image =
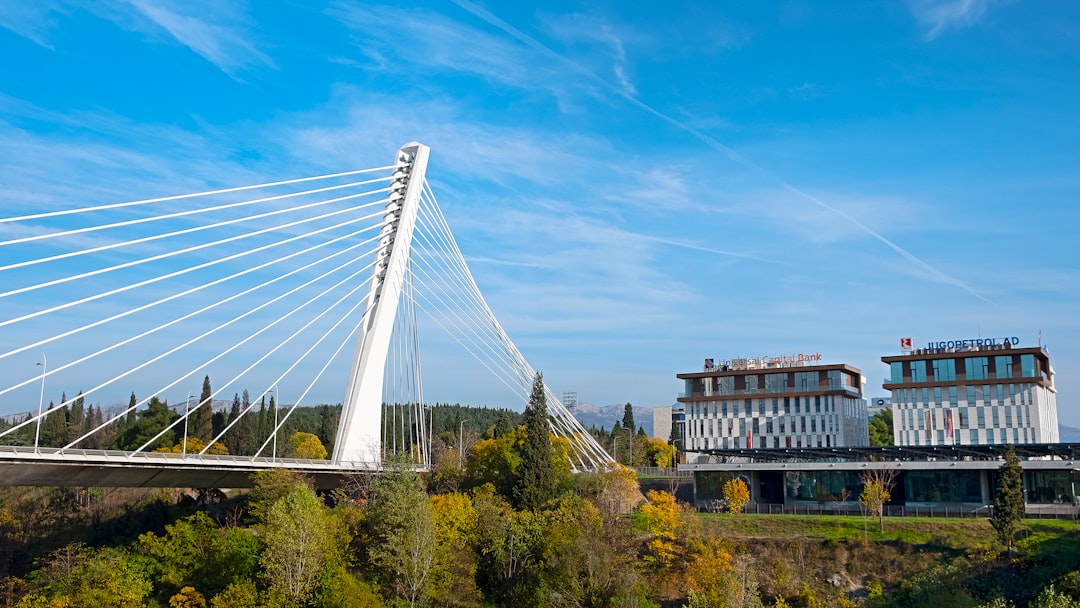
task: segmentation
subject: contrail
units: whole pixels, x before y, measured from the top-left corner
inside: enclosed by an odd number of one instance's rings
[[[716,139],[691,126],[656,109],[621,88],[610,83],[583,66],[558,53],[469,0],[450,0],[456,5],[530,47],[571,68],[583,76],[646,112],[689,134],[735,162],[753,170],[773,181],[777,182],[786,190],[848,221],[860,230],[881,242],[920,269],[942,282],[962,289],[980,300],[993,304],[990,300],[965,283],[937,269],[850,215],[812,195],[790,184],[773,173],[758,165]]]

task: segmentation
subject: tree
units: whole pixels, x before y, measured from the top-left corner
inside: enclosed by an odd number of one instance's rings
[[[869,419],[869,440],[871,446],[890,446],[894,445],[893,438],[893,417],[891,408],[881,410]]]
[[[633,407],[631,403],[627,402],[624,406],[624,412],[622,420],[622,427],[625,429],[629,429],[631,434],[636,427],[636,425],[634,420]]]
[[[348,540],[335,533],[338,527],[315,492],[305,485],[297,483],[269,509],[263,528],[264,549],[260,560],[264,570],[263,575],[271,594],[285,598],[293,606],[303,605],[314,589],[321,573],[328,561],[341,559],[341,554]]]
[[[212,391],[209,376],[205,375],[200,396],[199,402],[196,406],[194,421],[192,427],[191,434],[208,442],[213,436],[213,428]]]
[[[318,436],[310,433],[302,432],[296,432],[290,437],[289,444],[287,448],[287,457],[293,458],[315,460],[322,460],[327,458],[328,453]]]
[[[730,513],[739,514],[750,500],[750,491],[745,481],[741,477],[736,477],[727,481],[722,487],[722,492]]]
[[[141,446],[168,426],[177,417],[164,402],[160,401],[157,397],[152,397],[147,405],[146,409],[139,412],[133,425],[127,428],[116,440],[114,444],[114,449],[133,450]],[[149,445],[146,449],[153,450],[164,447],[171,447],[174,443],[174,430],[169,429]]]
[[[863,489],[858,500],[868,514],[879,518],[879,532],[883,532],[883,516],[884,506],[891,498],[891,490],[895,483],[896,470],[876,468],[863,471],[859,477],[863,485]]]
[[[513,493],[514,502],[519,509],[535,510],[555,496],[557,484],[552,466],[553,449],[550,434],[550,425],[542,374],[537,372],[534,380],[529,403],[524,414],[525,439],[518,450],[521,460]]]
[[[1004,462],[1000,469],[994,499],[994,507],[990,522],[997,534],[998,540],[1008,548],[1009,555],[1012,556],[1015,536],[1025,512],[1025,508],[1022,485],[1022,470],[1013,445],[1009,444],[1005,447]]]
[[[367,506],[365,524],[374,541],[369,547],[369,555],[383,582],[413,606],[426,599],[430,591],[430,577],[436,562],[436,540],[434,516],[430,502],[417,473],[405,457],[397,460],[390,460],[382,473],[376,478],[372,491],[372,497]]]

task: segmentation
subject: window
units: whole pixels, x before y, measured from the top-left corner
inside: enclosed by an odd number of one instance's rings
[[[985,428],[985,409],[979,406],[976,410],[976,414],[977,424],[978,428]]]
[[[992,422],[992,426],[996,428],[1001,427],[999,416],[999,412],[997,407],[991,407]]]
[[[818,390],[818,372],[797,372],[794,374],[795,390],[802,392],[808,392]]]
[[[1036,376],[1034,354],[1024,354],[1020,356],[1021,362],[1021,375],[1028,378]]]
[[[926,371],[926,361],[910,361],[911,382],[927,382]]]
[[[772,413],[775,415],[779,414],[779,399],[777,398],[773,398],[772,401]]]
[[[721,395],[730,395],[734,394],[734,376],[724,376],[718,378],[718,393]]]
[[[988,379],[988,375],[989,362],[988,357],[971,357],[964,360],[966,378],[970,380],[974,379],[981,380]]]
[[[949,386],[948,389],[949,397],[949,401],[950,405],[956,406],[958,403],[958,392],[956,386]]]
[[[1013,359],[1012,355],[995,356],[995,378],[1011,378],[1013,374]]]
[[[787,384],[788,375],[785,373],[775,373],[773,374],[765,374],[765,389],[767,393],[778,393],[787,392],[788,388],[788,382]]]
[[[942,405],[942,387],[934,387],[934,403],[939,406]]]
[[[899,361],[890,363],[891,378],[890,379],[891,383],[903,383],[903,363]]]
[[[746,375],[745,378],[746,394],[757,394],[759,391],[759,380],[757,375]]]
[[[955,381],[955,360],[950,358],[951,359],[941,359],[933,360],[932,363],[935,380],[939,382],[950,381]]]
[[[975,392],[975,387],[970,385],[966,387],[967,399],[967,405],[976,405],[977,402]]]

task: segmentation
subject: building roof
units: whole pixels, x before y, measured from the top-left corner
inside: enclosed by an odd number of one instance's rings
[[[999,460],[1005,452],[1006,445],[955,445],[951,446],[895,446],[873,447],[796,448],[708,449],[693,449],[692,453],[704,453],[721,461],[757,462],[872,461],[914,461]],[[1066,460],[1080,460],[1080,444],[1070,443],[1052,443],[1048,444],[1023,444],[1014,446],[1018,457],[1022,459],[1048,458]]]

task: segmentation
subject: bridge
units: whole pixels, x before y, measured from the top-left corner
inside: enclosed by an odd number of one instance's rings
[[[496,319],[480,291],[426,177],[429,148],[415,142],[402,147],[385,166],[158,198],[32,212],[0,218],[0,408],[9,414],[0,432],[0,483],[13,485],[241,487],[252,471],[275,467],[301,469],[328,481],[354,471],[378,469],[387,453],[408,453],[420,467],[431,466],[431,408],[423,393],[422,339],[432,328],[451,339],[525,403],[536,373]],[[326,383],[339,386],[342,406],[331,455],[326,461],[282,458],[278,451],[290,416]],[[566,440],[573,468],[596,469],[612,460],[551,391],[545,388],[552,433]],[[236,394],[229,415],[211,427],[213,403]],[[79,386],[77,393],[46,402],[47,386]],[[132,393],[125,409],[106,412],[85,403],[118,401]],[[76,408],[85,421],[76,430],[62,424]],[[182,407],[162,396],[187,391]],[[139,397],[129,387],[149,382],[154,386]],[[266,431],[253,431],[258,416]],[[265,421],[268,398],[273,421]],[[211,371],[218,386],[209,390]]]

